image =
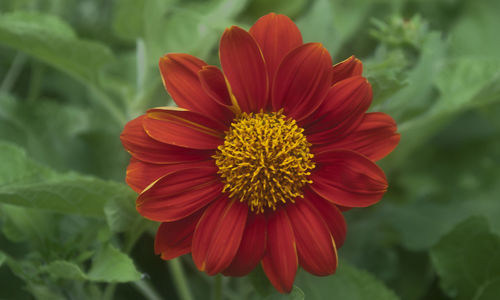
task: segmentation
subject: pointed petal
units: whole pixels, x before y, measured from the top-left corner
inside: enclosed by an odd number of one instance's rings
[[[177,146],[195,149],[215,149],[219,145],[223,143],[223,132],[226,128],[203,116],[194,112],[184,110],[176,108],[159,108],[148,110],[146,117],[142,123],[147,134],[157,141]]]
[[[278,66],[288,52],[301,45],[302,45],[302,37],[300,31],[291,19],[288,16],[271,13],[260,18],[249,30],[250,34],[254,37],[261,49],[267,66],[270,81],[272,82],[273,79]]]
[[[340,209],[334,204],[324,199],[311,190],[306,188],[304,195],[304,199],[305,198],[312,203],[312,204],[321,215],[334,239],[335,245],[338,250],[344,243],[347,231],[347,225],[343,216]]]
[[[285,115],[298,121],[304,119],[313,112],[320,105],[328,91],[331,80],[331,59],[327,50],[320,43],[309,43],[296,48],[287,54],[279,66],[274,79],[271,92],[272,106],[274,111],[284,110]]]
[[[228,107],[232,106],[230,97],[225,80],[224,75],[220,69],[215,66],[205,66],[198,72],[199,79],[204,90],[206,94],[210,96],[215,101],[221,105]]]
[[[387,189],[387,181],[385,175],[381,169],[369,159],[355,152],[343,150],[325,152],[315,155],[315,159],[317,163],[317,167],[311,175],[312,184],[310,185],[313,190],[323,198],[336,204],[348,207],[366,207],[374,204],[380,200]]]
[[[333,74],[332,85],[340,81],[348,78],[354,76],[362,76],[363,67],[362,62],[353,55],[345,60],[333,66]]]
[[[223,271],[223,274],[227,276],[243,276],[249,273],[258,265],[264,254],[266,246],[266,226],[267,228],[266,218],[261,214],[257,215],[252,213],[248,217],[244,233],[237,253],[229,267]]]
[[[367,113],[361,123],[350,135],[346,136],[342,139],[329,144],[322,145],[314,148],[312,151],[318,153],[330,150],[346,149],[358,152],[374,161],[380,160],[393,151],[398,144],[400,139],[400,134],[395,132],[398,130],[395,122],[388,114],[377,112],[379,113]]]
[[[152,183],[161,177],[169,173],[185,169],[205,167],[213,164],[210,160],[172,164],[154,164],[141,161],[131,157],[130,162],[127,168],[126,177],[126,182],[132,189],[138,193],[142,192],[147,187]]]
[[[267,72],[263,56],[254,38],[246,31],[236,26],[233,26],[224,32],[220,42],[220,50],[219,54],[222,68],[229,84],[232,92],[242,112],[257,112],[261,109],[265,109],[267,104],[268,92],[269,86]]]
[[[189,253],[191,251],[192,237],[196,226],[202,214],[203,210],[201,210],[187,217],[177,221],[161,223],[157,231],[155,241],[155,253],[160,254],[162,259],[167,260]]]
[[[351,77],[336,84],[330,88],[329,92],[321,106],[318,109],[311,120],[308,125],[304,125],[306,134],[310,143],[315,144],[327,143],[346,135],[354,130],[362,121],[365,112],[371,104],[372,94],[371,86],[364,77],[357,76]]]
[[[284,210],[279,209],[269,215],[267,231],[267,244],[266,253],[263,258],[262,263],[263,270],[274,287],[281,293],[289,293],[292,289],[298,265],[298,261],[294,234],[288,216]]]
[[[335,243],[327,225],[323,220],[320,213],[311,203],[307,198],[302,199],[297,199],[295,203],[287,206],[287,211],[294,233],[299,261],[300,266],[310,273],[319,276],[326,276],[334,273],[337,267],[337,253]]]
[[[212,151],[205,151],[194,149],[187,149],[159,142],[147,135],[143,127],[143,121],[145,114],[128,122],[120,136],[120,138],[125,149],[134,157],[142,161],[154,163],[168,164],[173,163],[198,161],[210,159],[210,156],[213,155]]]
[[[196,228],[193,238],[192,252],[193,260],[200,271],[206,271],[210,276],[220,272],[228,267],[235,256],[239,247],[245,227],[248,213],[248,206],[238,201],[230,201],[226,197],[222,197],[216,201],[205,211]]]
[[[159,65],[163,81],[165,87],[173,99],[179,107],[202,114],[218,122],[225,124],[229,122],[232,117],[232,113],[226,108],[217,103],[205,93],[198,77],[198,72],[207,64],[203,61],[193,56],[186,54],[168,54],[160,58]]]
[[[165,175],[153,183],[140,194],[136,202],[138,212],[145,217],[155,221],[168,222],[179,220],[191,214],[204,207],[217,198],[222,193],[223,183],[221,183],[216,174],[217,170],[216,167],[206,167],[204,168],[194,168],[182,170]]]

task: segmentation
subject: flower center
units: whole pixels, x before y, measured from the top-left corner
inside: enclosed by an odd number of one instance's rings
[[[267,208],[276,209],[277,205],[295,201],[296,197],[303,197],[303,186],[308,183],[313,183],[308,178],[315,166],[309,149],[310,145],[307,141],[302,128],[298,127],[295,120],[287,119],[281,112],[261,113],[243,113],[235,119],[225,137],[224,144],[219,146],[214,158],[219,169],[218,173],[225,184],[223,191],[229,193],[230,198],[235,198],[247,203],[253,212],[262,213]]]

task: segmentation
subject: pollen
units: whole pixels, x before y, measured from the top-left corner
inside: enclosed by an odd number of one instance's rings
[[[287,118],[280,112],[241,113],[234,121],[225,136],[224,144],[219,146],[216,153],[213,157],[219,169],[218,173],[224,183],[223,192],[229,193],[229,197],[247,203],[251,210],[256,213],[262,213],[268,209],[276,210],[279,206],[289,202],[293,203],[297,197],[303,198],[303,187],[313,182],[308,178],[315,166],[309,148],[311,144],[307,141],[302,129],[297,125],[295,120]]]

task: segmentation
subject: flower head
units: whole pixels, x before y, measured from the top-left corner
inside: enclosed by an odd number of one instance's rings
[[[362,63],[353,56],[333,66],[329,52],[319,43],[303,44],[300,31],[288,17],[271,13],[258,20],[248,32],[236,26],[227,29],[221,38],[219,54],[222,70],[188,54],[167,54],[160,59],[160,69],[165,87],[180,108],[164,107],[151,109],[126,125],[121,137],[124,146],[132,155],[127,172],[127,182],[138,193],[137,210],[146,218],[161,222],[155,241],[155,251],[167,260],[190,252],[196,266],[210,275],[218,273],[235,276],[246,275],[260,262],[268,278],[278,291],[287,293],[291,290],[298,266],[313,274],[321,276],[334,273],[337,266],[337,249],[345,242],[346,226],[341,210],[353,207],[367,207],[379,201],[387,189],[385,174],[374,162],[384,157],[396,147],[399,138],[393,118],[383,113],[366,113],[372,98],[371,86],[362,75]]]

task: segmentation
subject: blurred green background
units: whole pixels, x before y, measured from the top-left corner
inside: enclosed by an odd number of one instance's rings
[[[0,14],[0,299],[209,299],[216,295],[213,283],[221,279],[224,299],[410,299],[500,299],[500,3],[496,0],[443,0],[439,1],[393,0],[239,0],[114,0],[1,0]],[[150,107],[172,103],[163,88],[157,66],[159,56],[171,52],[190,53],[216,65],[218,40],[225,28],[235,23],[247,29],[256,19],[269,12],[285,13],[297,22],[305,41],[323,42],[337,62],[354,54],[364,62],[364,74],[373,85],[374,101],[370,110],[387,112],[396,119],[401,136],[400,146],[381,163],[389,178],[390,188],[383,200],[372,208],[347,211],[348,233],[346,244],[339,252],[341,263],[335,276],[317,278],[300,271],[291,295],[277,295],[258,269],[245,278],[213,278],[196,271],[189,256],[165,264],[152,252],[156,224],[143,220],[134,209],[135,194],[123,183],[129,155],[121,147],[119,135],[125,123]]]

